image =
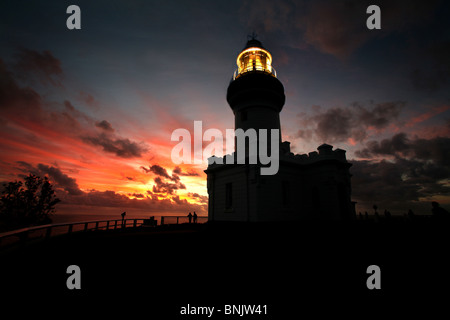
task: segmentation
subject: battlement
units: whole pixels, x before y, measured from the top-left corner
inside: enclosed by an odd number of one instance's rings
[[[336,148],[338,149],[333,150],[333,146],[326,144],[322,144],[316,149],[319,151],[313,151],[306,154],[295,154],[290,152],[290,148],[286,152],[286,148],[284,149],[282,154],[280,154],[280,159],[293,161],[306,164],[309,163],[318,162],[324,160],[337,160],[343,162],[347,162],[346,155],[346,151],[342,149]],[[286,142],[282,142],[283,147],[287,146]]]
[[[338,148],[333,150],[333,146],[326,144],[321,145],[316,149],[319,151],[313,151],[306,154],[295,154],[290,151],[290,142],[285,141],[280,144],[280,152],[279,159],[288,162],[302,164],[309,164],[326,160],[336,160],[347,164],[346,151],[342,149]],[[212,156],[208,160],[208,169],[214,168],[220,166],[227,164],[235,164],[244,162],[244,158],[237,158],[236,153],[234,152],[221,157]]]

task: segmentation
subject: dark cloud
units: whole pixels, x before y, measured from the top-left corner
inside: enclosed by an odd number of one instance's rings
[[[429,19],[430,14],[436,7],[437,1],[380,1],[374,2],[369,0],[353,1],[320,0],[316,1],[299,1],[287,0],[275,1],[265,0],[261,1],[248,0],[243,3],[240,11],[242,19],[252,30],[263,30],[267,34],[280,34],[288,39],[293,46],[303,49],[310,45],[321,52],[341,58],[346,58],[370,39],[401,31],[412,26],[422,24]],[[366,26],[366,21],[369,16],[366,12],[368,5],[376,4],[381,8],[382,30],[369,31]]]
[[[48,175],[50,179],[55,182],[58,186],[63,188],[68,194],[73,195],[79,195],[83,194],[83,191],[79,189],[79,187],[75,179],[70,177],[62,172],[59,168],[42,164],[38,164],[37,167],[39,171]]]
[[[110,123],[106,120],[96,121],[92,118],[74,107],[71,102],[66,100],[64,101],[65,111],[61,113],[52,113],[53,121],[56,128],[61,128],[61,130],[70,128],[74,129],[65,133],[70,133],[88,144],[95,146],[100,146],[105,152],[112,153],[119,157],[126,158],[141,157],[148,149],[145,143],[133,141],[127,138],[119,137],[114,134],[114,129]],[[91,127],[94,126],[101,129],[101,132],[91,132]],[[85,134],[80,134],[80,132],[90,132]]]
[[[5,109],[17,109],[20,105],[20,110],[25,113],[29,110],[31,111],[35,108],[40,108],[41,102],[41,98],[39,94],[32,89],[27,87],[23,88],[18,85],[11,72],[7,68],[0,58],[0,110]]]
[[[138,143],[131,140],[127,138],[117,138],[104,133],[102,133],[96,136],[88,136],[82,137],[83,141],[94,146],[101,146],[105,152],[112,153],[119,157],[126,158],[141,157],[143,153],[147,151],[147,149],[143,143]]]
[[[64,113],[68,114],[73,117],[80,120],[84,121],[86,125],[91,125],[94,121],[92,118],[83,112],[82,112],[73,106],[73,105],[70,101],[66,100],[65,99],[64,104],[65,109]]]
[[[5,64],[0,59],[0,116],[3,122],[11,121],[16,123],[20,126],[24,126],[23,120],[48,128],[65,136],[69,136],[79,138],[85,143],[96,146],[101,146],[105,152],[113,153],[117,156],[125,158],[140,157],[148,150],[144,143],[139,143],[132,140],[114,135],[114,130],[109,122],[105,120],[101,121],[97,121],[79,110],[68,100],[63,101],[64,110],[60,111],[48,111],[41,98],[41,96],[32,89],[27,87],[24,88],[19,86],[12,73],[7,69]],[[38,54],[30,50],[23,49],[18,55],[20,57],[19,64],[20,69],[34,70],[33,72],[42,77],[49,77],[62,73],[59,62],[53,58],[50,53],[46,52],[42,54]],[[103,130],[99,133],[91,133],[93,125]],[[28,57],[33,61],[26,63],[22,60]]]
[[[16,53],[16,60],[15,69],[18,74],[19,78],[27,80],[33,75],[41,82],[45,84],[49,83],[56,86],[62,86],[60,79],[63,73],[60,60],[54,57],[50,51],[43,51],[42,53],[24,48],[20,48],[18,53]]]
[[[175,182],[177,182],[181,179],[180,178],[177,173],[179,172],[173,169],[172,176],[169,175],[166,169],[159,165],[155,164],[156,165],[153,165],[148,168],[141,166],[141,168],[144,172],[149,173],[151,172],[157,175]]]
[[[418,205],[419,202],[427,199],[431,201],[433,196],[450,196],[450,188],[448,181],[450,174],[450,138],[442,137],[437,137],[429,139],[417,138],[410,138],[404,133],[400,133],[379,142],[375,141],[368,142],[366,148],[355,153],[356,155],[364,158],[383,157],[388,159],[380,161],[364,161],[352,160],[353,165],[351,169],[354,199],[363,203],[382,203],[383,206],[407,209]]]
[[[126,195],[117,193],[113,191],[108,190],[104,191],[90,190],[82,197],[77,199],[69,198],[71,199],[66,199],[65,203],[71,203],[79,205],[107,206],[112,207],[117,207],[119,208],[130,204],[130,200]]]
[[[171,200],[177,204],[182,205],[187,205],[190,203],[185,199],[179,199],[181,198],[177,195],[171,197]]]
[[[65,191],[70,195],[74,195],[77,196],[83,194],[83,192],[79,187],[75,179],[70,177],[66,174],[62,172],[59,168],[39,163],[36,167],[26,162],[22,161],[16,161],[19,166],[19,170],[25,174],[23,175],[27,175],[30,173],[40,176],[48,176],[51,182],[55,184],[56,188],[59,188]]]
[[[370,208],[373,204],[377,204],[380,208],[384,207],[389,209],[402,207],[407,210],[408,203],[412,201],[418,201],[420,194],[420,187],[414,184],[405,182],[402,178],[403,170],[399,170],[399,164],[383,160],[379,162],[363,161],[359,161],[353,160],[351,169],[352,179],[352,196],[353,200],[357,201],[360,206],[364,206]]]
[[[146,173],[147,173],[151,172],[151,170],[149,167],[147,170],[147,168],[143,166],[139,167]]]
[[[95,126],[99,128],[108,132],[114,132],[114,129],[113,129],[111,124],[107,121],[105,120],[101,120],[103,121],[99,121],[95,122]]]
[[[168,183],[163,181],[159,176],[154,179],[155,185],[153,185],[152,191],[153,193],[162,194],[168,194],[172,195],[173,194],[179,189],[186,189],[186,186],[180,182],[174,183]]]
[[[361,150],[356,151],[355,154],[360,157],[365,158],[369,158],[375,155],[394,155],[402,152],[409,149],[409,141],[405,133],[399,133],[388,139],[384,139],[380,142],[372,140],[366,143],[367,147]]]
[[[144,209],[148,212],[153,212],[157,213],[166,212],[173,212],[175,213],[186,212],[194,210],[200,213],[207,213],[207,205],[191,203],[184,199],[180,199],[178,195],[171,195],[168,197],[159,197],[149,190],[148,190],[146,195],[140,193],[130,194],[134,198],[129,198],[127,195],[114,192],[109,190],[105,191],[89,190],[82,195],[78,196],[73,196],[67,195],[60,197],[63,203],[67,205],[84,206],[117,208],[118,211],[127,209],[132,210],[133,208],[140,209]]]
[[[143,194],[139,193],[131,193],[128,195],[136,198],[143,199],[145,196]]]
[[[39,175],[39,171],[37,168],[30,164],[24,161],[17,161],[15,162],[19,165],[18,169],[26,175],[22,175],[25,176],[30,173],[35,175]]]
[[[364,43],[372,35],[365,29],[367,16],[366,12],[367,4],[363,1],[354,2],[350,1],[317,1],[308,6],[309,14],[302,16],[302,25],[304,25],[304,40],[322,52],[334,55],[341,58],[349,56],[353,51]]]
[[[174,195],[178,189],[186,189],[186,186],[180,181],[180,177],[175,172],[181,172],[181,170],[173,170],[172,175],[169,175],[166,169],[159,165],[155,164],[147,168],[141,165],[141,168],[144,172],[148,173],[152,173],[158,176],[154,178],[154,184],[151,191],[147,192],[152,195],[154,194],[163,195],[161,194],[168,195]],[[166,179],[171,181],[165,181]]]
[[[206,202],[199,204],[191,203],[185,199],[180,199],[175,190],[182,189],[186,189],[185,185],[179,182],[175,183],[164,183],[160,177],[155,178],[156,187],[153,187],[153,192],[147,189],[146,194],[138,193],[130,193],[126,195],[109,190],[104,191],[90,190],[84,192],[80,190],[75,179],[64,173],[59,168],[43,164],[39,164],[35,166],[23,161],[17,161],[19,171],[23,172],[22,178],[30,173],[41,176],[47,175],[55,188],[57,195],[65,205],[105,207],[124,208],[137,208],[159,213],[164,212],[186,212],[190,210],[195,210],[200,213],[207,213],[207,207]]]
[[[352,179],[352,198],[358,202],[359,206],[370,208],[373,204],[377,204],[379,208],[393,209],[402,212],[406,212],[409,208],[416,207],[425,200],[431,201],[433,196],[446,195],[450,195],[450,188],[443,179],[447,179],[450,175],[450,171],[448,167],[439,166],[432,162],[420,161],[412,159],[398,158],[392,161],[383,160],[378,162],[372,161],[364,161],[353,160],[351,169]]]
[[[200,201],[201,203],[208,204],[208,196],[204,196],[197,193],[189,193],[191,192],[188,193],[189,197],[194,198]]]
[[[92,108],[96,110],[98,110],[100,106],[100,102],[96,100],[94,96],[88,93],[84,92],[80,92],[79,95],[79,99],[81,100],[87,105]]]
[[[37,126],[44,127],[64,135],[70,135],[74,137],[84,130],[86,126],[91,124],[93,121],[90,117],[76,109],[70,101],[64,100],[63,105],[64,109],[60,111],[49,111],[47,103],[42,98],[33,88],[20,86],[12,74],[7,68],[5,64],[0,60],[0,116],[5,123],[14,123],[16,128],[21,127],[28,127],[31,123]],[[24,128],[28,131],[30,128]]]
[[[365,107],[358,103],[354,103],[353,106],[356,111],[357,121],[365,126],[372,126],[378,129],[382,129],[386,127],[391,121],[397,118],[401,110],[404,106],[406,102],[397,101],[395,102],[387,102],[375,104],[371,110],[366,109]]]
[[[152,165],[149,170],[157,175],[161,176],[165,178],[172,179],[172,177],[168,174],[166,169],[158,165]]]
[[[50,111],[42,110],[40,115],[41,119],[33,119],[33,121],[46,127],[46,128],[50,128],[54,131],[66,136],[70,136],[76,138],[79,136],[80,132],[86,131],[86,130],[92,123],[94,120],[84,113],[75,108],[70,101],[66,100],[63,103],[64,109],[60,111]]]
[[[268,32],[285,29],[291,26],[291,23],[296,12],[296,6],[301,3],[293,3],[290,1],[278,1],[276,2],[268,0],[262,0],[258,1],[248,0],[244,1],[240,9],[240,14],[243,22],[248,24],[251,30],[263,30]]]
[[[369,158],[375,156],[393,156],[397,158],[406,158],[426,161],[430,161],[439,166],[450,168],[450,138],[444,137],[437,137],[429,139],[417,138],[409,139],[405,133],[398,133],[391,138],[380,141],[369,141],[366,148],[355,152],[356,155],[363,158]]]
[[[199,176],[199,173],[195,172],[194,170],[190,170],[186,172],[183,172],[181,168],[177,166],[177,167],[174,168],[173,173],[174,173],[181,176]]]
[[[370,127],[376,130],[381,130],[397,119],[399,114],[405,103],[400,101],[395,102],[373,103],[366,107],[361,104],[356,102],[348,107],[334,107],[326,110],[316,107],[313,112],[313,115],[308,115],[304,113],[299,114],[302,129],[298,131],[297,136],[306,139],[311,139],[315,138],[320,141],[329,143],[345,141],[350,138],[356,141],[364,141],[367,137],[367,131]]]

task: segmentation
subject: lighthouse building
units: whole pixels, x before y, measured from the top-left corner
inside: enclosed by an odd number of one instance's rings
[[[293,154],[290,150],[290,143],[281,141],[280,113],[285,103],[284,87],[277,77],[275,70],[272,66],[272,56],[257,39],[250,39],[237,58],[237,68],[227,90],[227,99],[235,118],[235,128],[244,130],[253,129],[259,133],[261,129],[267,129],[267,132],[277,132],[271,129],[278,129],[278,153],[279,165],[277,173],[272,175],[261,175],[261,169],[265,164],[248,161],[248,151],[245,155],[247,162],[235,161],[233,165],[224,160],[210,163],[206,169],[209,200],[208,207],[208,221],[278,221],[317,220],[349,220],[355,217],[354,204],[351,200],[351,185],[349,169],[351,165],[346,159],[345,151],[341,149],[333,149],[332,145],[324,144],[308,154]],[[255,143],[259,154],[261,136],[257,135],[257,141],[246,141],[247,152]],[[269,153],[277,152],[277,150],[271,150],[271,138],[267,137],[267,149]],[[235,154],[227,156],[235,157]]]

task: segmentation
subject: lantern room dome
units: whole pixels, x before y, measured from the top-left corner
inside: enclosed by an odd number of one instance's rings
[[[248,40],[246,46],[245,45],[244,50],[248,48],[254,47],[258,47],[264,49],[264,47],[263,47],[261,42],[255,39],[250,39],[252,40]]]
[[[270,53],[263,47],[261,42],[253,38],[254,39],[249,40],[243,50],[238,56],[236,62],[238,67],[233,76],[233,80],[245,74],[258,72],[259,73],[264,73],[276,77],[276,73],[275,70],[272,66],[272,57]]]

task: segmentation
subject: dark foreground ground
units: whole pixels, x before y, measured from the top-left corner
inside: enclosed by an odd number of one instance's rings
[[[162,319],[207,319],[208,315],[180,315],[181,308],[188,305],[210,307],[223,310],[213,314],[212,319],[250,318],[255,319],[303,319],[393,317],[405,318],[413,315],[433,319],[435,314],[449,315],[450,280],[449,232],[447,223],[424,221],[419,223],[315,223],[263,225],[190,225],[164,228],[89,232],[51,238],[0,252],[0,314],[16,314],[21,318],[26,314],[43,315],[49,318],[82,317]],[[267,305],[267,314],[239,317],[224,314],[225,305]],[[66,270],[69,265],[78,265],[81,269],[81,290],[69,290],[66,286],[67,275]],[[369,290],[365,283],[369,276],[366,272],[368,265],[378,265],[381,269],[381,290]]]

